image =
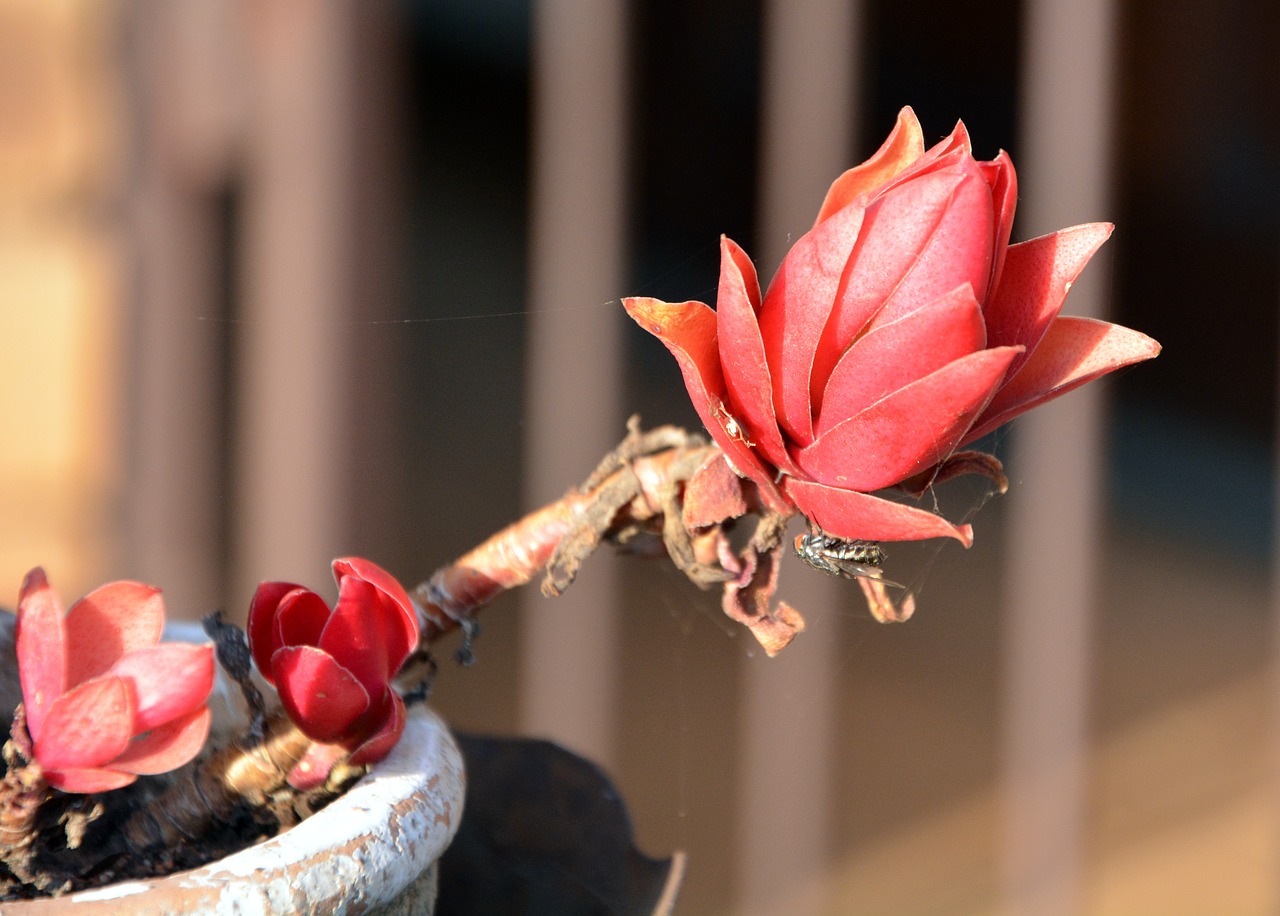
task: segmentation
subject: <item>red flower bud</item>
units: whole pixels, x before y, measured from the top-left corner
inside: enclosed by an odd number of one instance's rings
[[[332,563],[340,597],[332,611],[318,594],[292,583],[268,582],[258,587],[249,610],[248,632],[250,648],[261,674],[278,689],[287,713],[305,735],[327,747],[303,760],[306,765],[289,779],[300,788],[323,781],[341,752],[351,751],[349,761],[356,766],[384,758],[397,741],[405,723],[405,704],[390,682],[418,643],[418,622],[412,603],[402,586],[386,571],[362,558],[342,558]]]

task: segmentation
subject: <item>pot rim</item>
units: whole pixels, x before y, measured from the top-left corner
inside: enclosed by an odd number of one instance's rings
[[[423,704],[410,708],[403,735],[389,755],[347,792],[310,817],[283,833],[202,867],[154,879],[128,881],[59,897],[2,904],[4,913],[59,912],[60,905],[77,914],[119,913],[123,907],[134,913],[214,913],[343,912],[350,907],[360,912],[392,901],[442,855],[461,822],[466,779],[460,750],[442,720]]]

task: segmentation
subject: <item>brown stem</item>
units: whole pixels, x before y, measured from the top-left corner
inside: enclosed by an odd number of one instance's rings
[[[467,637],[459,657],[468,658],[475,613],[504,592],[525,584],[544,571],[543,594],[558,595],[572,582],[582,562],[606,539],[636,554],[665,553],[698,587],[724,586],[724,613],[749,627],[771,656],[804,628],[801,616],[784,604],[771,607],[787,507],[766,507],[754,486],[729,470],[718,447],[673,426],[641,432],[637,416],[630,418],[627,437],[580,487],[501,531],[418,586],[412,593],[424,616],[420,645],[423,652],[441,635],[461,626]],[[735,552],[726,533],[745,515],[757,516],[755,532],[746,548]],[[692,496],[695,477],[713,483],[697,497]]]
[[[615,537],[659,518],[672,505],[671,492],[719,450],[699,438],[675,427],[660,427],[645,434],[633,416],[625,441],[606,457],[583,486],[569,491],[564,497],[525,516],[437,572],[414,589],[413,596],[425,615],[420,642],[425,647],[454,628],[467,625],[475,613],[505,592],[524,585],[544,570],[552,570],[543,591],[558,593],[571,581],[579,563],[605,538]]]

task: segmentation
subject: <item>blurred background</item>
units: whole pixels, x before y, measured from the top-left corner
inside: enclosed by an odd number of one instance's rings
[[[1280,720],[1273,533],[1280,214],[1280,5],[1264,0],[994,0],[983,5],[869,0],[0,0],[0,421],[0,577],[14,597],[25,570],[42,563],[67,600],[110,578],[139,578],[162,586],[172,615],[192,619],[219,607],[241,619],[261,578],[324,583],[330,558],[355,552],[385,565],[410,587],[514,518],[580,482],[622,434],[626,415],[696,426],[673,359],[621,313],[620,294],[713,300],[721,232],[747,247],[765,279],[812,218],[830,179],[874,150],[909,103],[934,143],[964,118],[981,159],[1009,149],[1021,178],[1015,240],[1102,218],[1119,228],[1067,300],[1068,313],[1105,315],[1160,339],[1165,353],[1017,422],[990,444],[1007,461],[1014,486],[1000,499],[965,481],[947,486],[941,508],[975,523],[977,543],[892,546],[888,573],[918,594],[916,618],[898,627],[874,624],[853,585],[786,568],[779,593],[806,612],[808,631],[772,661],[667,563],[597,557],[564,599],[513,595],[484,612],[474,668],[444,664],[432,700],[460,730],[549,736],[605,765],[628,802],[642,849],[689,853],[683,913],[1265,913],[1280,909]]]

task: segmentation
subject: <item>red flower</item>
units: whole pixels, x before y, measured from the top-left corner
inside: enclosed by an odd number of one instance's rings
[[[870,495],[930,469],[958,449],[1029,409],[1116,368],[1157,355],[1160,345],[1141,333],[1100,321],[1058,315],[1069,287],[1113,228],[1105,223],[1086,224],[1015,245],[1008,244],[1016,200],[1016,175],[1007,153],[985,163],[974,160],[964,126],[925,152],[918,122],[908,107],[882,147],[871,159],[841,175],[830,188],[814,227],[790,250],[762,301],[754,267],[742,249],[724,237],[716,311],[701,302],[668,303],[648,298],[624,299],[629,315],[664,342],[677,359],[696,410],[736,472],[758,483],[765,497],[778,506],[797,508],[828,533],[847,539],[907,540],[949,535],[969,544],[971,531],[924,510]]]
[[[206,703],[214,682],[213,646],[159,642],[164,624],[164,609],[159,590],[137,582],[119,581],[103,585],[74,604],[66,616],[41,567],[28,572],[21,588],[17,616],[16,652],[27,726],[35,758],[50,785],[68,792],[100,792],[128,785],[140,775],[163,773],[189,762],[203,746],[211,718]]]
[[[383,759],[399,739],[405,723],[405,705],[390,682],[418,643],[418,622],[406,590],[388,573],[366,559],[348,558],[332,562],[340,596],[332,611],[318,594],[292,583],[272,582],[260,584],[253,598],[248,619],[248,638],[254,660],[264,677],[277,688],[287,713],[305,735],[320,744],[289,777],[294,786],[304,787],[323,781],[336,759],[350,751],[349,763],[357,766]]]

